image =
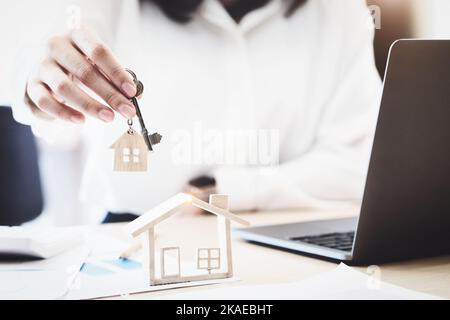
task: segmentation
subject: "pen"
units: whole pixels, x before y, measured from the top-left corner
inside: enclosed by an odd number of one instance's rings
[[[137,252],[142,248],[142,244],[141,241],[136,241],[130,245],[127,249],[120,254],[119,259],[127,260],[125,259],[127,259]]]

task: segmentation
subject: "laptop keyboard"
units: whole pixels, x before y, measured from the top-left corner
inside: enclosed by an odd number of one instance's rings
[[[315,236],[295,237],[289,239],[293,241],[302,242],[315,245],[329,248],[343,251],[347,251],[351,252],[352,250],[355,233],[353,230],[352,232],[338,233],[323,234]]]

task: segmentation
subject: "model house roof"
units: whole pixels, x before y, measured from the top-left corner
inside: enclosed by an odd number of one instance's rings
[[[150,228],[167,219],[185,207],[185,206],[192,205],[216,215],[225,217],[225,218],[243,225],[250,226],[249,222],[232,213],[227,210],[217,207],[192,196],[186,194],[180,193],[162,203],[130,223],[126,227],[126,231],[134,237],[136,237]]]
[[[110,149],[112,149],[131,146],[133,147],[140,148],[147,148],[147,146],[142,136],[135,132],[132,134],[128,134],[130,133],[126,132],[116,140],[110,147]]]

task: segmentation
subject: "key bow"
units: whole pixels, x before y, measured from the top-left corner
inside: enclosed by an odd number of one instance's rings
[[[137,97],[141,96],[144,90],[144,86],[142,82],[138,80],[138,79],[135,73],[129,69],[125,69],[131,75],[136,86],[137,92],[135,97],[131,98],[131,101],[135,107],[137,116],[141,127],[141,132],[145,142],[149,150],[149,151],[153,151],[153,146],[158,144],[162,141],[162,136],[158,133],[149,134],[144,121],[138,102]]]

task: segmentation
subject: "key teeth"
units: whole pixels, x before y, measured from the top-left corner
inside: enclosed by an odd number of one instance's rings
[[[162,139],[162,137],[159,133],[155,133],[151,135],[150,134],[149,138],[152,145],[155,145],[160,143]]]

